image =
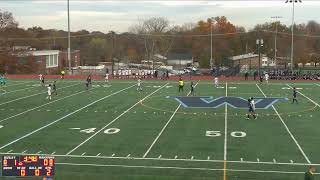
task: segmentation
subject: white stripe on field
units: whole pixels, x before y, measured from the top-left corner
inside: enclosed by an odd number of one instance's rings
[[[35,130],[25,135],[10,142],[0,147],[0,149],[2,149],[19,141],[35,133],[52,125],[74,114],[80,111],[97,103],[103,100],[119,93],[135,86],[136,85],[132,85],[128,87],[121,90],[115,92],[111,94],[99,99],[94,101],[95,102],[89,103],[89,104],[78,109],[58,119],[50,123]]]
[[[299,91],[297,91],[298,93],[310,101],[315,105],[319,107],[320,107],[320,105],[316,102],[301,92]],[[288,84],[287,85],[287,86],[293,89],[293,87]],[[319,84],[319,86],[320,86],[320,85]]]
[[[272,106],[272,107],[275,112],[281,121],[287,131],[291,137],[292,139],[295,143],[302,154],[307,162],[310,164],[311,163],[309,159],[306,155],[301,147],[294,136],[293,135],[284,121],[281,116],[273,105]],[[259,86],[257,83],[256,85],[260,91],[264,96],[265,97],[267,97],[260,87]]]
[[[224,143],[224,159],[226,162],[227,158],[227,132],[228,134],[227,129],[227,116],[228,110],[227,106],[228,106],[226,102],[225,104],[225,130],[224,134],[225,132]],[[228,88],[228,85],[226,81],[225,87],[226,85],[225,90],[225,94],[226,98],[228,95],[228,90],[227,92]]]
[[[121,117],[128,112],[133,108],[149,97],[163,88],[170,83],[166,83],[165,85],[160,88],[159,88],[143,98],[122,113],[114,119],[109,123],[102,128],[98,131],[82,142],[74,148],[67,153],[66,155],[69,155],[70,154],[77,149],[94,137],[109,126],[116,121]],[[133,86],[135,86],[134,84]]]
[[[149,147],[147,151],[144,153],[143,158],[145,158],[153,147],[159,138],[162,134],[173,118],[181,106],[181,105],[180,103],[173,113],[165,125],[159,133],[158,135]],[[190,92],[186,95],[189,96],[191,92],[192,91],[188,91]],[[196,87],[198,84],[198,83],[194,86]]]

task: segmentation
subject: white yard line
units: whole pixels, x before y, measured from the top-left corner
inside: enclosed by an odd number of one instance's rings
[[[52,125],[74,114],[80,111],[97,103],[101,101],[119,93],[135,86],[136,85],[132,85],[128,87],[121,90],[115,92],[97,100],[86,105],[64,116],[50,123],[35,130],[25,135],[10,142],[0,147],[0,149],[2,149],[19,141],[35,133]]]
[[[14,92],[23,91],[23,90],[35,88],[36,87],[28,87],[26,88],[21,89],[10,91],[8,91],[4,94],[9,94]]]
[[[181,106],[181,104],[179,104],[169,119],[162,129],[154,140],[145,153],[144,152],[143,158],[145,158],[153,147],[158,140],[162,134],[173,118]],[[191,92],[192,91],[188,91],[190,92],[186,95],[189,96]],[[195,88],[198,84],[198,83],[195,86]]]
[[[298,93],[310,101],[315,105],[319,107],[320,107],[320,105],[316,102],[301,92],[299,91],[297,91]],[[286,85],[292,89],[294,88],[288,84]],[[319,86],[320,86],[320,85],[319,84]]]
[[[26,96],[12,100],[5,102],[1,103],[0,105],[9,104],[7,103],[15,102],[19,100],[29,98],[27,97],[32,97],[38,95],[48,93],[46,91],[44,92],[42,92],[34,94],[27,96]],[[79,85],[80,84],[74,84],[72,85],[60,88],[57,89],[63,89],[74,86]]]
[[[133,108],[149,97],[153,95],[155,93],[167,86],[170,83],[166,83],[166,84],[159,88],[143,98],[144,99],[139,100],[138,102],[134,104],[129,108],[122,113],[106,125],[103,127],[98,131],[89,137],[74,148],[67,153],[66,155],[69,155],[70,154],[87,142],[109,126],[116,121],[121,117],[128,112]]]
[[[225,128],[224,132],[225,130],[224,135],[225,135],[224,138],[224,159],[226,162],[227,158],[227,132],[228,134],[227,129],[227,116],[228,110],[227,106],[228,106],[226,102],[225,105],[225,119],[224,117],[225,121]],[[228,85],[226,81],[225,88],[225,95],[227,98],[228,94]]]
[[[81,91],[77,93],[66,96],[59,99],[57,99],[53,101],[51,101],[42,105],[32,108],[22,112],[6,118],[1,120],[0,121],[1,122],[3,122],[15,117],[19,116],[26,113],[34,110],[45,106],[49,104],[51,104],[58,101],[74,96],[84,92],[87,92],[87,90],[83,90],[85,91]],[[94,89],[93,87],[92,89]]]
[[[31,83],[31,81],[29,81],[27,82],[20,83],[14,84],[10,85],[12,84],[10,84],[5,87],[8,87],[15,86],[24,84]],[[34,81],[32,81],[32,82],[36,82]]]
[[[213,160],[207,159],[182,159],[176,158],[178,159],[166,158],[162,158],[162,155],[160,159],[159,157],[153,158],[152,158],[132,157],[131,160],[142,160],[161,161],[173,161],[192,162],[214,162],[221,163],[225,162],[224,160],[217,160],[211,159]],[[230,160],[226,161],[227,163],[231,163],[248,164],[262,164],[277,165],[281,165],[300,166],[310,166],[308,165],[320,166],[320,164],[315,163],[311,164],[307,163],[293,163],[289,162],[285,163],[281,162],[276,162],[276,163],[269,161],[271,162],[261,161],[260,162],[254,161],[244,161],[242,157],[242,161],[234,161]],[[126,157],[118,157],[113,154],[110,156],[105,156],[87,155],[83,156],[79,155],[66,155],[56,154],[55,157],[77,158],[84,158],[103,159],[129,159]],[[16,153],[10,153],[6,152],[8,153],[0,153],[2,155],[32,155],[34,154],[26,153],[20,153],[22,152]],[[41,155],[50,155],[48,154],[38,154]]]
[[[291,137],[292,139],[295,143],[298,148],[303,156],[304,156],[305,160],[310,164],[311,163],[309,159],[306,155],[296,139],[293,135],[284,121],[281,116],[273,105],[272,106],[272,107],[275,112],[281,121],[288,133]],[[260,87],[259,86],[257,83],[256,85],[260,91],[263,95],[265,97],[267,97]]]
[[[209,171],[221,171],[240,172],[248,172],[263,173],[267,173],[286,174],[303,174],[306,172],[292,171],[284,171],[264,170],[253,170],[249,169],[245,170],[237,169],[214,169],[210,168],[192,167],[188,167],[168,166],[147,166],[131,165],[111,164],[91,164],[67,163],[62,163],[58,162],[57,165],[79,166],[83,166],[100,167],[113,167],[130,168],[134,168],[153,169],[165,169],[184,170],[190,170]],[[314,173],[316,174],[320,174],[320,173]]]

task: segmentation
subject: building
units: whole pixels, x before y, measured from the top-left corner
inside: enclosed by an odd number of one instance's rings
[[[22,67],[23,68],[26,66],[32,66],[32,72],[37,73],[53,74],[57,74],[63,69],[68,69],[67,54],[65,51],[53,50],[35,50],[35,49],[28,46],[20,46],[18,47],[13,47],[14,52],[13,53],[13,54],[16,58],[18,66]],[[76,67],[80,65],[80,50],[76,50],[71,52],[71,63],[72,67]]]
[[[191,66],[193,65],[193,58],[191,53],[169,53],[167,56],[167,64],[175,67],[180,69],[184,67]]]
[[[242,69],[249,70],[254,69],[258,69],[259,67],[259,56],[258,54],[248,53],[249,54],[245,54],[236,56],[229,57],[230,60],[232,60],[233,64],[234,67],[239,66],[241,70]],[[261,60],[260,64],[262,68],[265,67],[273,67],[276,65],[274,61],[264,55],[261,55]]]

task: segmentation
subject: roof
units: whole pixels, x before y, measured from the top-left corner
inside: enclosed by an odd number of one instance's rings
[[[36,51],[29,51],[27,52],[34,56],[38,56],[49,55],[59,54],[59,50],[40,50]]]
[[[192,60],[193,58],[192,53],[188,52],[184,53],[168,53],[167,59],[168,61],[173,60]]]
[[[249,54],[245,54],[236,56],[229,57],[230,59],[234,61],[239,60],[251,58],[258,57],[260,56],[258,54],[248,53]]]

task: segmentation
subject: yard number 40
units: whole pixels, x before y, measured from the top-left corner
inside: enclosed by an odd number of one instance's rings
[[[218,137],[222,135],[221,132],[222,131],[206,131],[206,132],[205,136],[210,137]],[[229,134],[233,137],[240,138],[247,136],[246,135],[246,133],[241,131],[234,131]]]

